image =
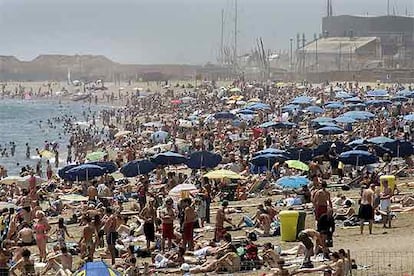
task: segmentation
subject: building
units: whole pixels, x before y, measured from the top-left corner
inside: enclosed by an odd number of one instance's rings
[[[328,37],[315,40],[307,44],[304,48],[300,48],[296,53],[297,59],[297,71],[302,72],[316,72],[339,71],[352,71],[364,69],[368,69],[374,62],[376,68],[381,63],[382,53],[381,42],[379,38],[375,37]]]
[[[339,16],[327,16],[322,19],[322,31],[324,37],[375,37],[379,38],[381,42],[382,56],[387,67],[413,67],[414,63],[414,17],[404,16],[361,16],[341,15]]]

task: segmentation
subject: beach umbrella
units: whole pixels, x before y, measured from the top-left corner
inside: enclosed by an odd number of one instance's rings
[[[361,138],[362,139],[356,139],[348,143],[347,145],[350,146],[360,145],[366,143],[366,140]]]
[[[198,151],[190,154],[189,158],[187,159],[186,164],[189,168],[194,169],[209,168],[213,168],[217,166],[222,160],[222,159],[221,155],[207,151]]]
[[[98,161],[103,159],[107,154],[106,152],[100,151],[94,151],[96,152],[92,152],[86,155],[86,159],[90,161]]]
[[[101,176],[105,174],[105,169],[99,166],[91,164],[83,164],[78,166],[77,166],[67,171],[66,171],[64,179],[69,180],[76,181],[74,180],[81,181],[85,181]]]
[[[344,102],[351,103],[363,103],[363,99],[362,101],[359,97],[354,97],[346,99],[345,98]]]
[[[304,161],[304,162],[309,161],[313,158],[314,154],[312,149],[306,148],[301,148],[297,147],[299,148],[292,148],[288,149],[289,155],[288,154],[289,159],[293,159],[297,160]]]
[[[294,104],[311,104],[313,100],[311,97],[305,96],[300,96],[293,99],[291,103]]]
[[[390,150],[391,150],[393,158],[394,157],[406,157],[411,155],[414,154],[414,149],[413,144],[407,141],[406,141],[394,140],[396,141],[384,143],[383,146],[384,147]]]
[[[247,107],[248,109],[255,110],[271,110],[271,108],[269,104],[261,103],[254,103],[254,104]]]
[[[18,176],[8,176],[0,180],[0,184],[10,185],[15,184],[19,184],[25,181],[26,180],[22,177]]]
[[[389,99],[392,101],[395,102],[406,102],[410,99],[408,97],[402,96],[395,96]]]
[[[349,111],[345,113],[340,116],[350,117],[356,120],[366,120],[374,118],[375,116],[373,113],[365,111]]]
[[[317,129],[324,127],[335,127],[339,128],[339,126],[332,122],[320,122],[318,123],[313,123],[312,127],[313,126],[316,130]]]
[[[396,140],[394,139],[393,139],[386,137],[382,136],[379,136],[375,137],[367,139],[367,142],[375,144],[381,144],[393,142]]]
[[[240,88],[236,87],[232,88],[229,90],[229,91],[233,93],[237,93],[242,92]]]
[[[174,152],[168,151],[169,152],[160,153],[153,156],[150,159],[152,162],[158,165],[176,165],[186,163],[187,159],[187,158],[180,154]]]
[[[320,128],[316,131],[317,134],[326,135],[332,135],[341,134],[345,131],[342,128],[333,126],[328,126]]]
[[[254,156],[269,154],[275,154],[286,155],[289,153],[285,150],[283,150],[271,148],[269,148],[253,153],[253,157]]]
[[[325,109],[339,109],[344,108],[344,104],[340,102],[331,102],[333,103],[329,103],[325,105]]]
[[[193,184],[180,184],[174,187],[174,188],[170,190],[168,194],[171,196],[174,196],[181,195],[182,192],[188,191],[188,192],[192,191],[196,191],[198,190],[196,186]]]
[[[351,109],[361,108],[365,108],[366,106],[366,104],[362,103],[350,103],[352,104],[347,104],[347,107]]]
[[[368,106],[371,106],[369,105],[376,107],[391,105],[392,103],[392,101],[388,100],[368,100],[364,103]]]
[[[379,89],[377,90],[373,90],[367,91],[366,95],[368,96],[366,97],[387,97],[389,96],[388,91]]]
[[[277,180],[276,183],[279,186],[286,189],[296,189],[300,188],[309,184],[309,179],[303,176],[286,176]]]
[[[278,122],[268,121],[270,122],[267,122],[263,123],[258,126],[260,128],[267,128],[275,126]]]
[[[369,151],[370,148],[374,150],[375,151],[375,155],[380,156],[382,156],[387,153],[388,154],[392,155],[392,151],[390,149],[386,148],[381,145],[375,144],[368,145],[364,144],[361,144],[354,147],[354,150],[358,150]]]
[[[332,122],[333,120],[333,118],[327,117],[319,117],[314,119],[313,118],[312,122],[320,123],[321,122]]]
[[[230,112],[226,111],[224,112],[219,112],[215,114],[214,113],[214,118],[217,120],[230,120],[228,119],[232,120],[236,118],[236,115]]]
[[[335,98],[339,99],[343,99],[350,98],[353,96],[344,91],[338,91],[337,93],[336,91]]]
[[[125,131],[120,131],[115,134],[114,137],[116,138],[120,138],[128,135],[132,133],[131,131],[127,131],[123,130]]]
[[[397,96],[401,96],[409,98],[414,98],[414,91],[406,90],[400,90],[402,91],[398,91],[396,94]]]
[[[273,126],[272,126],[273,128],[278,129],[291,129],[295,127],[296,127],[298,126],[294,123],[290,122],[278,122]]]
[[[284,162],[290,167],[288,168],[292,168],[303,171],[309,171],[309,166],[306,164],[298,160],[288,160]]]
[[[88,197],[83,196],[79,194],[65,194],[67,195],[63,195],[59,196],[59,199],[66,201],[78,202],[87,201],[88,201]]]
[[[357,150],[350,150],[352,151],[347,151],[340,154],[338,158],[342,163],[347,164],[358,166],[362,166],[370,164],[378,163],[379,161],[378,157],[367,151]]]
[[[236,112],[238,113],[248,115],[252,115],[257,113],[253,110],[247,109],[242,109]]]
[[[165,131],[159,130],[161,131],[157,131],[152,134],[151,135],[151,140],[156,143],[165,143],[166,139],[169,137],[169,133]]]
[[[305,109],[308,112],[316,114],[320,113],[324,113],[324,111],[321,107],[317,106],[310,106]]]
[[[285,106],[284,106],[281,108],[282,112],[289,112],[300,108],[300,106],[295,104],[289,104]]]
[[[244,177],[239,174],[232,171],[231,170],[219,169],[220,170],[211,171],[205,174],[203,177],[207,177],[209,179],[241,179]]]
[[[405,115],[403,118],[404,120],[409,121],[414,121],[414,114],[408,114],[410,115]]]
[[[57,173],[60,178],[64,179],[65,177],[65,173],[69,170],[73,168],[78,166],[78,164],[71,164],[73,165],[68,165],[60,169],[59,169]]]
[[[258,155],[254,157],[249,161],[254,165],[257,166],[265,166],[268,168],[272,167],[276,162],[282,162],[288,159],[289,158],[281,154],[271,154],[269,153],[267,154]]]
[[[335,148],[337,153],[340,153],[344,151],[350,150],[352,149],[351,147],[346,145],[344,142],[340,141],[333,142],[329,141],[330,142],[324,142],[318,145],[313,151],[313,156],[318,156],[327,154],[330,150],[332,145],[335,144]]]
[[[107,265],[104,261],[95,261],[93,262],[88,262],[81,267],[78,271],[73,274],[75,276],[119,276],[122,274]]]
[[[147,174],[154,170],[157,166],[156,164],[148,160],[144,159],[140,160],[134,160],[127,163],[121,167],[120,172],[126,177],[133,177],[144,174]]]
[[[106,174],[107,173],[113,173],[117,171],[118,170],[118,166],[114,162],[110,161],[96,161],[92,162],[88,162],[87,164],[90,164],[99,166],[103,168]]]
[[[335,118],[334,119],[335,122],[340,123],[355,123],[358,121],[350,117],[344,116],[340,115],[342,116],[339,116]]]
[[[144,123],[143,126],[146,127],[154,127],[159,128],[163,126],[163,123],[159,122],[146,122],[148,123]]]
[[[48,150],[42,150],[38,153],[44,158],[49,159],[54,157],[55,155],[54,153]]]

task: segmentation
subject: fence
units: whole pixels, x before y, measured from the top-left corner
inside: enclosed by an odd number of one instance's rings
[[[399,276],[409,276],[414,275],[414,251],[408,252],[382,252],[364,251],[359,252],[351,252],[351,258],[354,259],[359,266],[365,267],[365,269],[354,270],[352,275],[371,276],[388,276],[392,275]]]

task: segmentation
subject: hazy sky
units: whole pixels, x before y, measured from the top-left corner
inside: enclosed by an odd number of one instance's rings
[[[234,0],[0,0],[0,55],[14,55],[23,60],[29,60],[40,54],[102,54],[116,61],[124,63],[205,63],[209,61],[215,62],[220,43],[221,10],[225,8],[225,42],[230,46],[234,38]],[[248,51],[253,48],[257,37],[263,37],[265,48],[272,49],[288,49],[289,37],[295,37],[297,32],[304,33],[310,38],[316,33],[321,33],[321,17],[326,13],[325,0],[238,0],[239,53]],[[334,14],[363,14],[378,15],[385,14],[387,9],[387,0],[334,0]],[[414,0],[390,0],[392,13],[393,9],[399,14],[405,14],[406,8],[410,14],[414,14]]]

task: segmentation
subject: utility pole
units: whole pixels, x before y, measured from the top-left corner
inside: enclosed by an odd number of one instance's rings
[[[220,50],[220,62],[223,66],[224,62],[224,9],[222,9],[221,14],[221,33]]]
[[[234,64],[235,70],[237,67],[237,37],[238,13],[238,8],[237,4],[238,0],[235,0],[235,13],[234,36]]]

